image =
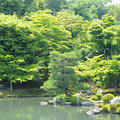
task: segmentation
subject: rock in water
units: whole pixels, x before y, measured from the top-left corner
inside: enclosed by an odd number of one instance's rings
[[[111,103],[117,104],[116,103],[120,102],[120,97],[115,97],[111,100]]]
[[[47,102],[42,101],[41,100],[40,105],[47,105],[49,103]]]
[[[91,115],[100,114],[102,110],[100,109],[94,108],[96,109],[93,109],[87,112],[87,114],[91,116]]]
[[[90,102],[84,101],[82,101],[81,104],[83,106],[90,106]]]

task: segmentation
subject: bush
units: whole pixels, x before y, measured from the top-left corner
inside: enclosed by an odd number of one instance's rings
[[[120,114],[120,108],[119,106],[116,110],[116,113]]]
[[[64,98],[65,102],[71,102],[71,97],[69,96],[65,96]]]
[[[96,94],[96,93],[98,89],[97,87],[93,89],[91,89],[91,94]]]
[[[57,95],[57,102],[60,103],[64,103],[65,101],[65,96],[67,95],[63,94],[60,94],[62,95]]]
[[[103,105],[102,107],[102,111],[105,113],[108,113],[109,112],[108,107],[107,105]]]
[[[116,107],[120,107],[120,102],[115,104],[118,106]]]
[[[97,101],[99,100],[97,96],[95,94],[93,97],[92,95],[92,100]]]
[[[97,96],[100,101],[102,97],[102,94],[98,93],[96,93],[96,97]]]
[[[117,105],[115,104],[110,104],[109,107],[110,112],[115,113],[116,113],[117,107]]]
[[[1,91],[0,93],[0,97],[4,97],[5,96]]]
[[[72,96],[71,99],[71,104],[74,105],[81,104],[81,102],[80,98],[76,96]]]
[[[104,106],[102,105],[104,104],[101,103],[97,104],[98,109],[99,108],[102,108]]]
[[[111,101],[114,97],[114,95],[109,93],[109,94],[104,95],[102,98],[104,104],[106,104],[110,103],[110,99]]]

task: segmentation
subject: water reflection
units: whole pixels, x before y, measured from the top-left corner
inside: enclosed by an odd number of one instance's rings
[[[120,116],[116,115],[110,115],[106,114],[98,116],[94,116],[90,117],[91,116],[86,115],[86,108],[71,106],[65,106],[59,105],[53,106],[55,105],[40,106],[40,104],[41,98],[21,98],[17,99],[9,99],[11,100],[5,99],[5,100],[0,102],[0,119],[3,120],[119,120],[120,118]]]

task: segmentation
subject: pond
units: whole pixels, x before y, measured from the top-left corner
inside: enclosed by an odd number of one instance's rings
[[[12,98],[10,99],[1,99],[0,104],[0,120],[120,120],[120,116],[118,115],[112,114],[105,114],[94,116],[88,116],[86,113],[87,110],[91,108],[86,107],[74,106],[70,106],[56,105],[58,106],[51,105],[41,106],[40,104],[40,100],[41,102],[42,98]]]

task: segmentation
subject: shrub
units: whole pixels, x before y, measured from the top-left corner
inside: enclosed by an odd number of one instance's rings
[[[116,107],[120,107],[120,102],[115,104],[118,106]]]
[[[96,94],[96,93],[98,89],[97,87],[93,89],[91,89],[91,94]]]
[[[110,99],[111,101],[114,97],[114,95],[109,93],[109,94],[104,95],[102,98],[104,104],[110,103]]]
[[[101,103],[97,104],[98,109],[99,108],[102,108],[104,106],[102,105],[104,104]]]
[[[120,114],[120,108],[119,106],[116,110],[117,111],[115,112]]]
[[[103,105],[102,107],[102,111],[105,113],[108,113],[109,112],[108,107],[107,105]]]
[[[116,113],[117,107],[117,105],[115,104],[110,104],[109,107],[110,112],[115,113]]]
[[[60,94],[62,95],[57,95],[57,102],[60,103],[64,103],[65,101],[65,94]]]
[[[66,102],[71,102],[71,97],[70,96],[66,96],[64,97],[65,101]]]
[[[92,95],[92,100],[97,101],[98,101],[98,98],[95,94],[93,97]]]
[[[72,96],[71,99],[71,104],[74,105],[81,104],[81,102],[80,98],[76,96]]]
[[[4,97],[5,96],[1,91],[0,93],[0,97]]]
[[[100,101],[102,97],[102,94],[98,93],[96,93],[96,97],[97,96]]]

